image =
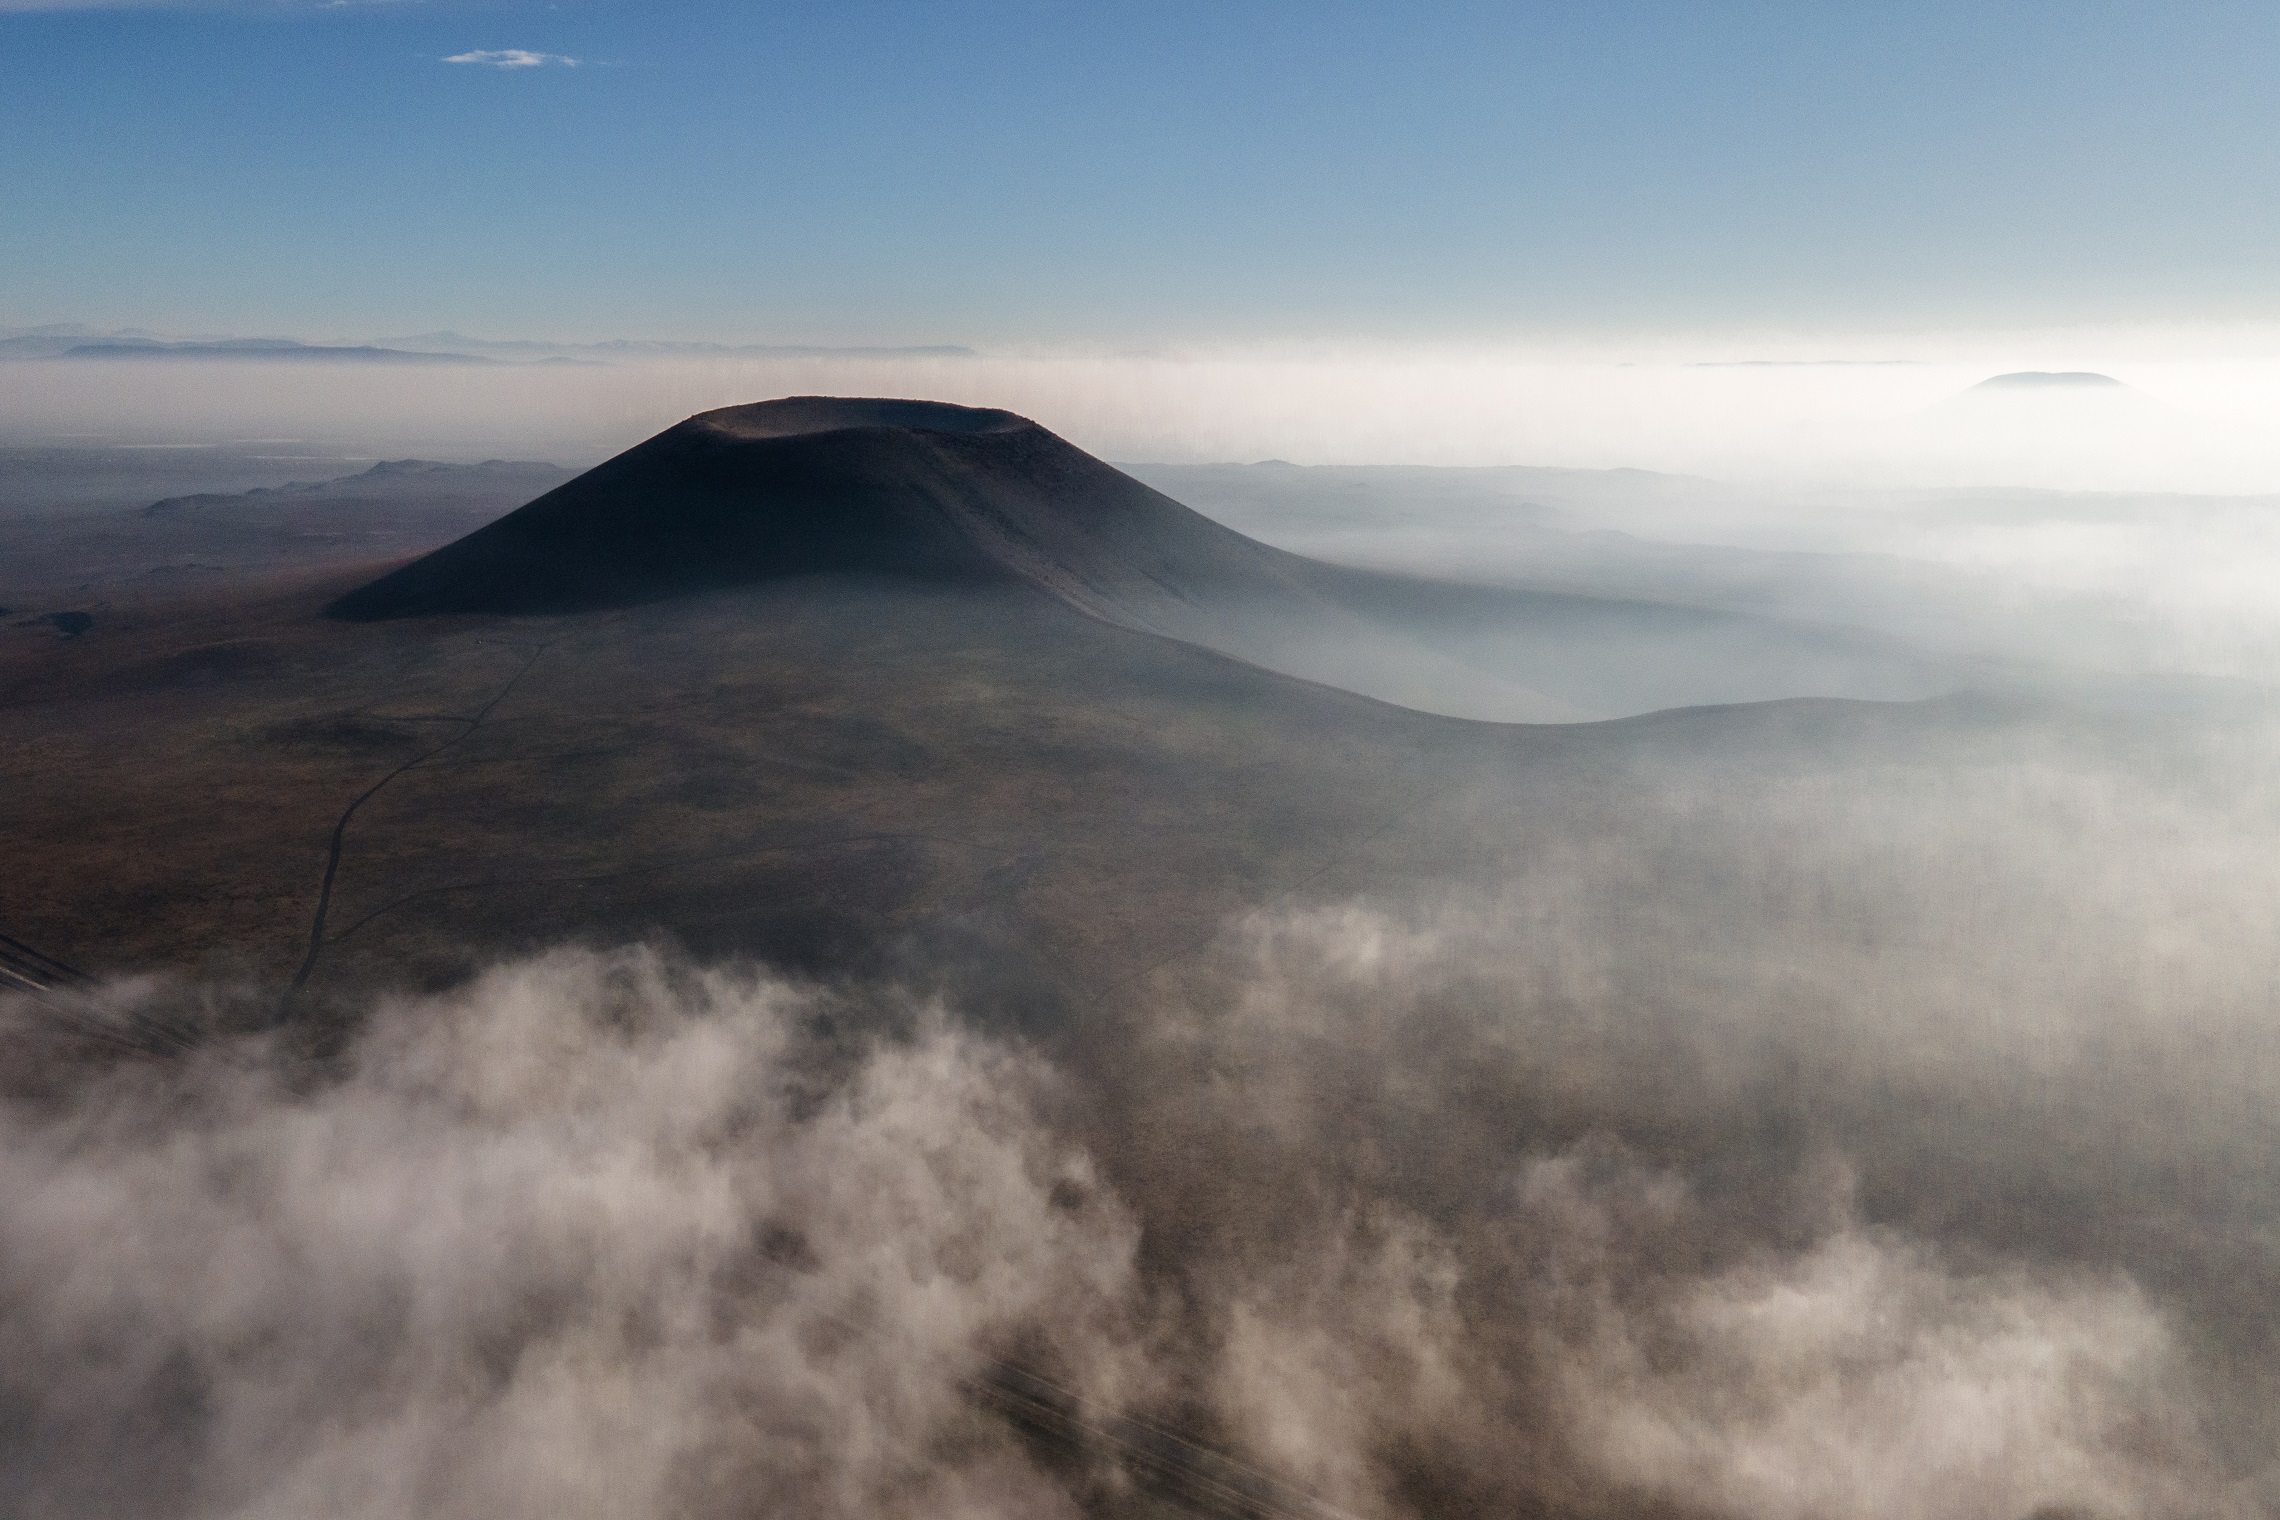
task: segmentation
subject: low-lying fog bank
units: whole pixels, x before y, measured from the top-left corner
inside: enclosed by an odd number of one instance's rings
[[[1183,462],[1289,460],[1302,464],[1541,465],[1705,475],[1750,485],[1939,488],[1956,486],[2252,494],[2280,490],[2280,450],[2269,422],[2280,406],[2280,364],[2247,352],[2192,353],[2112,334],[2025,334],[1948,343],[1920,334],[1902,346],[1933,357],[1896,362],[1816,362],[1792,340],[1778,362],[1712,359],[1734,344],[1177,350],[1149,353],[856,354],[625,360],[606,364],[425,369],[220,361],[0,361],[0,444],[205,445],[277,439],[386,457],[534,457],[587,466],[695,412],[776,395],[909,396],[1015,410],[1102,457]],[[1980,389],[2003,372],[2100,371],[2120,383],[2108,390]],[[1836,346],[1874,357],[1864,339]]]
[[[2280,969],[2280,780],[2265,728],[2099,748],[2055,731],[1832,777],[1774,754],[1657,762],[1421,895],[1265,902],[1202,951],[1024,1043],[985,1004],[947,1006],[889,986],[797,986],[750,967],[697,967],[648,950],[554,950],[438,996],[368,998],[332,1049],[250,1029],[271,1005],[253,990],[119,984],[101,1005],[205,1024],[213,1037],[184,1058],[105,1060],[13,1003],[0,1127],[0,1495],[20,1513],[492,1515],[1148,1513],[1174,1498],[1212,1512],[1910,1517],[2267,1515],[2280,1501],[2271,1304],[2280,1287],[2271,988]]]
[[[2269,500],[2124,491],[2259,488],[2244,468],[2133,479],[2106,457],[2103,493],[1940,488],[1899,468],[1833,485],[1538,468],[1135,465],[1170,494],[1272,543],[1342,561],[1851,630],[1984,673],[2042,670],[2036,697],[1845,712],[1844,725],[1665,714],[1670,743],[1624,747],[1621,730],[1562,729],[1565,768],[1420,786],[1398,821],[1426,863],[1391,887],[1337,838],[1203,946],[1135,891],[1122,941],[1175,950],[1091,1001],[993,1003],[1039,947],[977,937],[949,969],[910,948],[903,978],[813,984],[652,948],[560,946],[419,996],[379,987],[285,1007],[276,988],[121,981],[78,1012],[104,1027],[202,1030],[185,1054],[124,1054],[21,997],[0,1004],[0,1504],[20,1514],[528,1516],[1347,1514],[2009,1520],[2268,1515],[2280,1510],[2280,1118],[2279,734],[2263,692],[2280,674]],[[311,387],[304,372],[192,393],[62,393],[20,413],[44,424],[149,398],[151,428],[430,428],[461,407],[469,454],[582,462],[705,404],[794,390],[905,390],[1013,406],[1113,457],[1512,459],[1705,470],[1748,449],[1615,453],[1638,419],[1536,390],[1413,386],[1385,427],[1339,439],[1370,390],[1358,376],[1282,394],[1250,370],[941,360],[518,374],[511,407],[457,371]],[[10,638],[100,640],[40,609],[11,614]],[[1162,432],[1129,420],[1178,392]]]
[[[1833,653],[1842,629],[1899,640],[1921,658],[1968,662],[1950,684],[2003,684],[2093,673],[2235,679],[2267,686],[2280,679],[2280,610],[2268,590],[2280,577],[2280,496],[2205,496],[2107,491],[1752,489],[1697,477],[1525,467],[1460,468],[1128,464],[1146,482],[1247,534],[1313,558],[1427,577],[1576,593],[1766,617],[1816,631]]]
[[[162,496],[351,475],[379,458],[546,460],[580,469],[706,407],[781,394],[903,394],[1011,408],[1172,494],[1263,540],[1332,561],[1739,613],[1899,639],[1923,657],[2270,681],[2280,674],[2280,624],[2264,591],[2280,573],[2280,457],[2268,419],[2280,402],[2280,368],[2236,354],[2181,358],[2112,338],[2027,334],[2009,350],[1984,340],[1935,362],[1802,362],[1793,342],[1778,362],[1556,351],[797,356],[426,371],[192,362],[0,362],[0,408],[10,419],[0,471],[0,520],[141,506]],[[2103,367],[2120,386],[1981,387],[2001,369]],[[1771,681],[1737,685],[1740,694],[1911,695],[1912,683]],[[75,545],[70,584],[104,579]],[[9,543],[16,558],[44,551],[19,522]],[[92,520],[39,531],[118,537]],[[167,543],[171,563],[203,565],[194,548]],[[434,546],[407,538],[366,554]],[[1984,679],[1970,670],[1924,689]]]

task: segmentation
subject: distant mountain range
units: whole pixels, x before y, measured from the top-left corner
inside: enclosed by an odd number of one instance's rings
[[[490,365],[501,361],[484,356],[453,352],[412,350],[369,344],[308,344],[295,339],[267,337],[243,338],[234,337],[170,340],[139,332],[93,333],[72,324],[0,335],[0,359],[75,359],[177,360],[192,359],[264,362],[312,362],[401,365]]]
[[[66,359],[195,359],[268,362],[314,362],[403,365],[491,365],[500,361],[481,356],[451,353],[410,351],[366,345],[309,345],[283,340],[235,340],[207,343],[194,342],[166,343],[145,340],[86,344],[70,347],[57,356]]]
[[[590,343],[560,343],[537,340],[487,340],[446,330],[382,341],[431,349],[529,357],[544,356],[586,357],[591,359],[693,357],[975,357],[975,350],[959,345],[849,346],[778,344],[729,344],[706,342],[619,339]]]
[[[51,324],[34,328],[0,329],[0,359],[216,359],[261,362],[310,362],[399,365],[591,365],[623,360],[674,358],[929,357],[974,357],[974,350],[958,345],[878,346],[848,347],[635,340],[575,344],[530,340],[486,340],[448,331],[359,343],[310,343],[291,338],[211,336],[169,338],[141,329],[100,331],[81,324]]]

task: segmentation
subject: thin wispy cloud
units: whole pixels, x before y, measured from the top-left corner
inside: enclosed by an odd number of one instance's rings
[[[502,69],[515,69],[551,66],[578,67],[581,60],[563,55],[520,49],[476,50],[445,57],[442,61],[450,64],[483,66]]]

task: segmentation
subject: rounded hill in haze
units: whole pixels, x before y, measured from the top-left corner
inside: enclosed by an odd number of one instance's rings
[[[2127,389],[2121,382],[2105,375],[2093,372],[2049,372],[2028,371],[2009,373],[1992,377],[1971,388],[1976,391],[1999,390],[2003,391],[2100,388]]]
[[[2085,371],[2021,371],[1995,375],[1962,389],[1918,415],[1930,419],[2011,427],[2025,423],[2036,426],[2086,426],[2097,429],[2157,422],[2170,410],[2131,385],[2101,373]]]
[[[2147,479],[2147,471],[2167,472],[2205,455],[2213,441],[2200,419],[2110,375],[2086,371],[2021,371],[1987,377],[1902,420],[1891,437],[1906,452],[1899,468],[1949,485],[2019,485],[2102,490]]]

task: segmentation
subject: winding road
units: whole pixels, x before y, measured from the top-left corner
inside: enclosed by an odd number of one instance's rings
[[[518,668],[481,709],[469,717],[444,719],[464,725],[460,732],[389,771],[345,806],[330,836],[327,860],[311,924],[306,955],[290,984],[295,991],[305,986],[314,971],[325,945],[325,928],[333,890],[341,862],[348,826],[360,809],[401,776],[439,757],[474,734],[554,642],[550,641],[529,652]]]

